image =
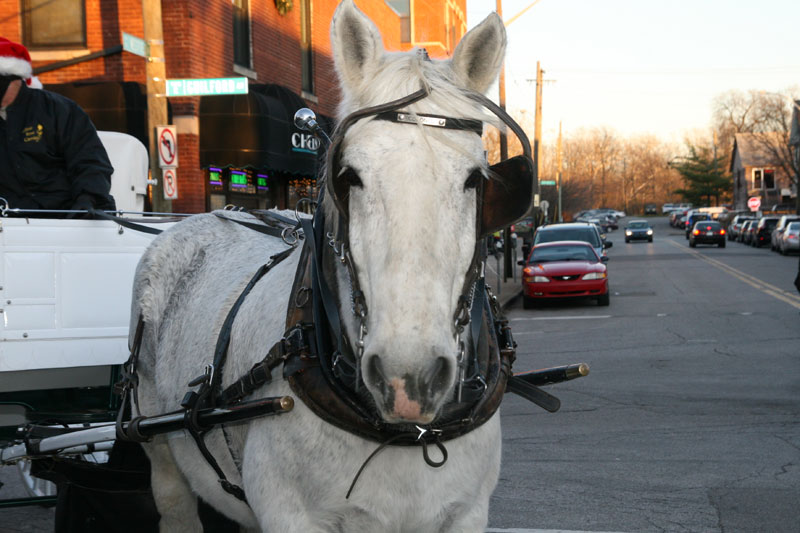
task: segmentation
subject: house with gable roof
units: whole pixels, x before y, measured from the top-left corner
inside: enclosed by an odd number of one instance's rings
[[[762,209],[778,204],[792,203],[796,197],[797,192],[789,175],[785,172],[775,154],[769,149],[770,145],[777,146],[782,142],[786,142],[784,134],[777,132],[765,133],[736,133],[729,171],[733,177],[733,210],[746,210],[749,197],[760,197]],[[800,143],[800,132],[798,134]]]

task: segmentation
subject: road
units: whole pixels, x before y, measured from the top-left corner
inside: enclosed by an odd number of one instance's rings
[[[610,233],[609,275],[612,294],[610,307],[598,307],[592,302],[577,302],[524,311],[519,304],[508,312],[519,347],[515,371],[586,361],[592,367],[589,377],[548,388],[562,400],[562,411],[551,415],[510,394],[503,404],[503,464],[500,482],[491,502],[490,531],[548,529],[636,532],[800,532],[800,299],[792,283],[798,267],[798,259],[730,242],[726,248],[706,247],[689,248],[683,234],[669,227],[665,218],[655,218],[655,242],[625,244],[621,230]]]
[[[731,243],[724,249],[705,247],[690,249],[682,234],[668,226],[665,218],[655,218],[655,242],[625,244],[621,230],[610,233],[609,268],[612,294],[610,307],[598,307],[592,302],[574,302],[525,311],[519,303],[508,312],[519,347],[515,370],[519,371],[575,362],[589,362],[592,371],[589,377],[548,388],[562,400],[562,410],[552,415],[511,394],[503,401],[503,464],[500,481],[491,503],[489,532],[556,530],[608,532],[800,532],[800,299],[792,284],[799,259]],[[52,531],[51,511],[35,508],[0,510],[0,531]]]

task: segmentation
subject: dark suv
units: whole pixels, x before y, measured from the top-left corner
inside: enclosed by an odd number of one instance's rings
[[[600,235],[600,232],[596,225],[589,223],[578,222],[580,223],[573,223],[553,224],[540,227],[535,233],[533,242],[534,246],[543,243],[559,241],[579,241],[588,242],[594,248],[596,253],[601,257],[604,255],[604,249],[611,247],[613,243],[603,241]]]
[[[757,228],[753,231],[752,239],[750,241],[751,246],[759,247],[765,244],[769,244],[771,240],[771,235],[773,230],[777,225],[779,217],[762,217],[758,222]]]
[[[708,214],[695,211],[690,211],[687,215],[685,221],[685,236],[688,241],[692,230],[695,224],[699,221],[711,220],[711,216]]]

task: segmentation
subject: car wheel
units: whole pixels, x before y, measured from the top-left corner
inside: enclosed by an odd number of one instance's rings
[[[696,246],[696,242],[695,242],[691,240],[689,242],[690,247],[695,248]]]
[[[626,243],[630,243],[630,239],[627,239],[626,237],[625,242]]]
[[[601,306],[609,306],[610,302],[610,296],[608,293],[603,295],[598,296],[597,301],[598,305]]]
[[[523,308],[526,309],[533,309],[536,307],[536,303],[534,299],[527,296],[523,295]]]
[[[648,237],[648,242],[652,243],[653,242],[653,238],[651,236],[649,239]]]
[[[725,248],[726,246],[726,244],[724,240],[720,242],[719,245],[720,248]]]

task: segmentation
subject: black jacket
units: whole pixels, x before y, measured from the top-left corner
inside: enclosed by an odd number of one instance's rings
[[[23,84],[14,102],[6,108],[7,120],[0,119],[0,196],[6,198],[11,208],[42,209],[70,209],[80,197],[89,198],[97,209],[114,209],[114,201],[110,194],[110,177],[113,170],[105,150],[89,117],[76,103],[58,94],[43,90],[30,89]]]

